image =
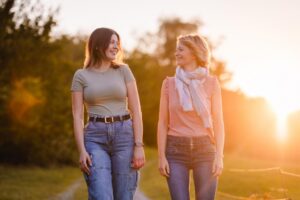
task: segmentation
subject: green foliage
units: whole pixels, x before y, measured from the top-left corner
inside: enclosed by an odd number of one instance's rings
[[[83,49],[84,43],[80,38],[75,42],[74,38],[63,36],[60,38],[51,38],[50,33],[53,27],[56,23],[54,19],[55,12],[50,11],[45,15],[44,8],[41,4],[30,5],[30,1],[22,1],[18,4],[12,0],[6,0],[0,8],[1,24],[0,35],[1,40],[0,47],[0,53],[1,57],[0,61],[1,69],[0,81],[1,87],[0,106],[0,119],[1,123],[0,132],[1,136],[0,145],[0,161],[4,162],[21,163],[32,163],[46,166],[50,164],[67,163],[75,162],[76,154],[74,140],[72,134],[72,124],[71,107],[69,86],[76,67],[81,65],[83,58]],[[80,55],[75,49],[82,49]]]

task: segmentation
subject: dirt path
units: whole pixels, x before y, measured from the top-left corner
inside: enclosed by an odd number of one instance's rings
[[[74,195],[77,189],[83,184],[85,184],[83,179],[81,178],[77,180],[72,184],[64,191],[58,194],[54,197],[49,199],[50,200],[72,200],[74,199]],[[135,194],[134,199],[135,200],[149,200],[138,188]]]
[[[84,180],[81,178],[79,179],[74,182],[64,191],[58,194],[54,197],[49,199],[50,200],[73,200],[74,195],[77,189],[83,184],[84,184]]]
[[[135,200],[148,200],[150,199],[146,197],[143,192],[140,191],[139,188],[138,188],[135,194],[134,199]]]

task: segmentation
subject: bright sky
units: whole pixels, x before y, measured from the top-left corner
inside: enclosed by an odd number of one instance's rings
[[[186,21],[198,18],[204,22],[204,28],[202,32],[217,42],[220,38],[224,37],[223,41],[215,54],[227,62],[228,68],[234,75],[231,87],[240,87],[248,96],[263,96],[269,101],[278,114],[285,114],[300,108],[300,69],[300,0],[294,0],[179,0],[129,0],[125,1],[119,0],[110,1],[96,0],[62,0],[41,0],[41,2],[54,7],[60,6],[58,20],[59,24],[55,32],[61,32],[73,34],[80,32],[88,34],[98,27],[111,27],[119,32],[123,40],[124,49],[129,49],[135,45],[136,38],[147,31],[155,32],[158,27],[158,18],[177,16]]]

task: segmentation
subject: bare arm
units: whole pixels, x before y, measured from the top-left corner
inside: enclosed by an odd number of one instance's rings
[[[79,153],[84,152],[85,150],[83,138],[84,116],[83,100],[83,96],[82,92],[72,92],[72,107],[73,121],[73,125],[75,137],[76,142]]]
[[[134,81],[130,81],[132,82],[127,83],[128,99],[128,103],[129,109],[131,112],[133,120],[133,125],[135,142],[138,143],[142,143],[143,141],[143,132],[142,115],[139,97],[136,82]]]
[[[212,111],[213,125],[213,129],[215,134],[216,148],[216,157],[215,161],[214,170],[213,171],[215,176],[217,176],[221,175],[223,167],[223,161],[224,141],[225,140],[224,125],[223,119],[222,102],[221,89],[218,81],[216,77],[215,79],[214,88],[212,99]]]
[[[145,162],[145,158],[143,146],[139,145],[144,143],[143,142],[143,130],[142,115],[140,103],[139,96],[137,88],[136,81],[131,81],[126,84],[128,96],[128,105],[132,115],[133,121],[134,140],[137,145],[136,144],[134,149],[133,166],[135,168],[139,168],[143,166]]]
[[[159,116],[157,132],[157,141],[158,149],[159,163],[159,167],[160,173],[164,176],[169,176],[169,166],[166,157],[165,153],[166,147],[166,141],[168,129],[168,100],[167,91],[168,89],[166,83],[167,85],[167,79],[165,79],[162,85],[160,101]]]
[[[217,152],[217,157],[223,157],[224,143],[225,137],[224,128],[223,115],[222,106],[222,102],[221,89],[217,79],[215,81],[214,93],[212,99],[212,109],[213,127],[215,135]]]
[[[72,92],[72,105],[73,121],[74,133],[77,146],[77,148],[80,154],[80,158],[79,161],[81,170],[87,173],[88,174],[90,173],[88,165],[91,166],[92,164],[91,159],[87,152],[86,151],[84,144],[83,130],[84,126],[84,111],[83,100],[83,96],[82,92]]]
[[[168,101],[166,93],[167,92],[166,89],[167,80],[166,79],[163,83],[161,91],[160,104],[159,112],[159,116],[157,132],[157,136],[158,152],[159,158],[161,158],[165,157],[166,144],[166,140],[168,128]]]

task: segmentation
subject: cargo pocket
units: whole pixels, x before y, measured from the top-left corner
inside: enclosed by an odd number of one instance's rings
[[[127,187],[128,185],[127,189],[130,191],[135,191],[137,187],[138,177],[138,171],[134,170],[133,170],[129,173],[128,177],[128,181],[127,184],[128,182]]]

